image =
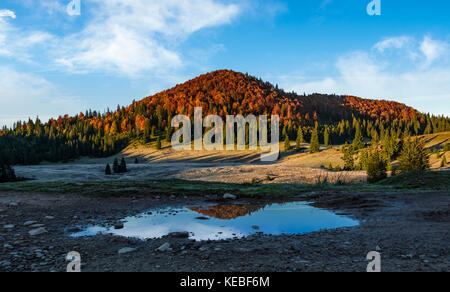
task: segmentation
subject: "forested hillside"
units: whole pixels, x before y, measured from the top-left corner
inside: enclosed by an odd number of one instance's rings
[[[136,102],[127,107],[118,107],[115,112],[100,113],[95,111],[88,111],[73,117],[65,116],[44,123],[38,119],[25,122],[18,122],[10,129],[4,128],[0,133],[0,164],[37,164],[44,160],[51,161],[67,161],[81,156],[104,157],[120,152],[130,141],[135,140],[145,143],[159,139],[170,139],[173,130],[169,127],[172,117],[179,114],[193,115],[194,107],[202,106],[204,115],[217,114],[223,117],[227,115],[240,114],[246,115],[277,114],[280,118],[282,136],[308,142],[317,124],[321,144],[340,144],[350,140],[359,132],[364,137],[379,141],[388,136],[393,138],[405,135],[419,135],[450,131],[450,118],[423,114],[406,105],[394,102],[364,99],[351,96],[321,95],[298,95],[294,93],[287,93],[277,87],[249,75],[226,70],[222,70],[206,74],[170,89]]]

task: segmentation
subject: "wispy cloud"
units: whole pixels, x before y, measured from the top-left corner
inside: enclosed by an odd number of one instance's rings
[[[384,40],[377,43],[372,47],[382,53],[383,53],[387,50],[394,49],[401,49],[405,48],[408,44],[411,44],[414,40],[413,38],[406,36],[398,36],[400,37],[395,37],[385,38]]]
[[[429,65],[442,56],[446,53],[448,53],[449,44],[436,40],[433,40],[430,36],[426,36],[422,42],[420,46],[420,51],[422,52],[426,59],[426,64]]]
[[[0,126],[5,125],[10,126],[19,119],[35,118],[38,113],[42,118],[55,117],[66,113],[71,114],[77,113],[75,111],[83,106],[80,100],[72,96],[65,95],[59,88],[44,78],[38,76],[33,74],[20,72],[12,68],[5,66],[0,66]]]
[[[2,19],[6,17],[16,18],[14,12],[7,10],[0,10],[0,35],[0,55],[18,58],[23,60],[30,59],[34,53],[47,58],[46,68],[52,67],[62,71],[73,73],[109,73],[120,74],[132,77],[149,72],[162,74],[171,70],[182,67],[184,63],[181,44],[193,34],[200,30],[230,23],[237,16],[241,13],[241,7],[237,4],[224,4],[218,0],[164,0],[84,0],[85,14],[82,27],[75,32],[64,36],[38,31],[33,31],[22,29]],[[50,13],[64,13],[64,6],[60,2],[52,0],[40,0],[40,9],[45,9]],[[41,45],[40,49],[35,49],[36,45]]]
[[[440,113],[450,116],[450,68],[449,63],[450,53],[447,43],[433,39],[427,36],[420,41],[407,37],[401,37],[384,40],[374,45],[372,52],[362,51],[355,51],[339,57],[335,62],[336,74],[313,80],[298,79],[295,75],[289,78],[281,79],[280,84],[287,89],[302,93],[330,93],[355,95],[367,98],[387,99],[399,101],[415,107],[424,112],[436,112],[436,105],[441,105]],[[394,56],[386,53],[388,49],[397,49],[399,54]],[[416,58],[410,58],[413,54]]]
[[[239,6],[232,4],[226,5],[214,0],[187,0],[183,1],[169,0],[162,1],[148,0],[91,0],[92,3],[97,5],[97,14],[86,26],[82,31],[64,38],[59,48],[64,53],[57,58],[57,62],[69,70],[86,72],[105,71],[111,71],[129,75],[133,75],[152,70],[163,71],[179,67],[183,63],[181,54],[177,50],[176,41],[183,41],[198,30],[228,23],[240,13]]]
[[[3,18],[9,17],[15,19],[16,17],[16,16],[15,12],[14,12],[10,10],[9,10],[4,9],[0,10],[0,22],[2,17]]]

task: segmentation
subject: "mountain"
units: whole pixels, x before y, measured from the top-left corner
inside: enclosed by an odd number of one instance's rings
[[[269,83],[248,75],[228,70],[220,70],[203,75],[167,90],[133,103],[127,107],[118,107],[115,112],[100,113],[90,110],[73,117],[66,116],[43,123],[39,120],[16,123],[11,130],[4,128],[0,133],[0,163],[19,164],[36,164],[43,160],[54,161],[65,161],[83,156],[103,157],[118,153],[132,141],[139,141],[144,144],[155,141],[159,138],[170,140],[172,129],[169,125],[172,117],[179,114],[192,115],[194,107],[202,106],[204,115],[217,114],[221,116],[241,114],[246,115],[279,114],[283,135],[295,140],[300,132],[305,140],[309,140],[312,130],[317,123],[321,137],[327,133],[332,143],[339,144],[352,139],[357,127],[362,130],[363,136],[377,140],[386,134],[399,136],[406,132],[411,135],[427,134],[450,130],[450,119],[443,117],[436,117],[423,114],[412,108],[398,102],[365,99],[352,96],[325,95],[321,94],[303,95],[288,93]]]
[[[307,121],[319,119],[325,121],[338,121],[344,118],[351,118],[352,114],[361,117],[367,117],[389,121],[396,119],[405,120],[419,114],[416,110],[403,104],[389,101],[364,99],[352,96],[343,96],[315,94],[306,96],[301,96],[294,93],[287,93],[269,83],[248,75],[228,70],[221,70],[202,75],[183,84],[144,99],[138,103],[156,111],[159,105],[172,114],[179,113],[192,113],[194,106],[202,106],[204,112],[218,114],[223,117],[228,114],[279,114],[283,121],[294,120],[303,120]]]

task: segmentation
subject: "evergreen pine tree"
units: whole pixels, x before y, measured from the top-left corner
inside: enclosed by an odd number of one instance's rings
[[[330,136],[328,128],[329,127],[325,128],[324,137],[324,144],[327,146],[331,145],[330,144]]]
[[[117,158],[116,157],[113,163],[113,172],[116,173],[120,173],[120,166]]]
[[[430,167],[429,162],[429,156],[426,151],[424,141],[417,138],[413,140],[408,139],[403,143],[403,147],[399,158],[399,162],[400,168],[402,172],[417,171],[421,171],[426,170]]]
[[[296,144],[296,148],[298,151],[301,147],[301,144],[304,143],[304,139],[303,132],[301,126],[299,126],[297,134]]]
[[[369,156],[369,152],[367,150],[363,150],[361,154],[359,163],[361,171],[362,170],[368,171]]]
[[[151,139],[151,131],[150,133],[151,129],[150,120],[146,119],[145,123],[144,134],[143,139],[144,143],[149,143]]]
[[[318,127],[316,126],[312,133],[310,149],[310,153],[316,153],[320,152],[320,144],[319,140]]]
[[[166,135],[165,139],[167,142],[171,142],[173,132],[173,128],[171,127],[167,127],[166,131]]]
[[[441,163],[440,167],[442,168],[446,167],[448,163],[447,164],[446,153],[444,153],[442,157]]]
[[[363,149],[365,145],[364,140],[362,134],[361,127],[359,123],[360,122],[356,123],[356,130],[355,137],[353,141],[353,146],[355,150]]]
[[[111,168],[109,164],[106,165],[105,174],[107,175],[111,175],[112,173]]]
[[[342,159],[344,162],[344,170],[347,171],[353,171],[355,168],[354,152],[353,147],[347,144],[343,147],[343,151],[342,149],[344,155]]]
[[[381,151],[375,151],[375,152],[371,154],[369,159],[368,162],[367,170],[368,180],[369,183],[375,183],[386,178],[387,177],[386,166],[386,162],[383,156],[380,152]]]
[[[124,158],[121,159],[120,168],[120,173],[126,173],[128,171],[127,168],[126,162]]]
[[[284,142],[284,148],[285,152],[286,152],[290,151],[291,147],[289,138],[286,134]]]
[[[157,150],[161,150],[162,148],[162,144],[160,136],[159,138],[158,136],[156,144],[156,148]]]

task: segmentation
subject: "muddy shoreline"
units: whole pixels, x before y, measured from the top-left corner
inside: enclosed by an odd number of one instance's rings
[[[349,271],[364,272],[368,262],[366,258],[367,253],[379,248],[382,255],[382,271],[449,271],[450,255],[450,199],[448,192],[354,192],[325,191],[304,193],[287,199],[293,201],[311,201],[313,206],[334,211],[360,221],[361,226],[321,231],[300,235],[269,236],[258,234],[243,239],[233,240],[195,242],[187,239],[167,237],[145,241],[108,235],[79,238],[68,237],[68,227],[104,224],[111,225],[127,216],[135,215],[150,209],[172,206],[180,206],[216,202],[219,198],[213,196],[203,197],[132,196],[92,197],[70,194],[52,194],[0,192],[0,271],[21,271],[64,272],[68,263],[65,259],[68,252],[75,251],[81,253],[82,271],[219,272]],[[29,234],[30,230],[45,227],[46,233],[34,236]],[[165,243],[169,243],[173,250],[162,252],[156,250]],[[119,249],[130,248],[131,252],[119,255]],[[250,199],[241,199],[237,202],[245,202]],[[258,199],[262,203],[269,201]],[[30,225],[23,225],[35,221]]]

